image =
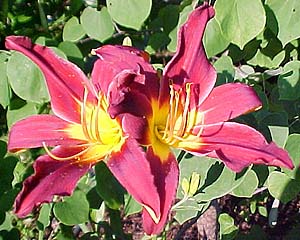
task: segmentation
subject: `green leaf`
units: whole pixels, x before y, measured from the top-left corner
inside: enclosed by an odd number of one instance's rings
[[[105,202],[109,208],[117,210],[124,202],[124,195],[125,191],[124,189],[110,171],[109,169],[104,162],[100,162],[95,166],[96,180],[97,183],[96,188],[97,191],[100,196]]]
[[[114,27],[110,16],[108,12],[106,7],[102,7],[101,11],[97,11],[96,9],[90,7],[86,7],[88,8],[85,8],[80,18],[83,29],[84,29],[88,36],[96,40],[98,40],[102,42],[111,37],[114,32]]]
[[[255,213],[257,205],[257,202],[255,200],[251,200],[253,201],[250,201],[250,213],[253,214]]]
[[[7,74],[10,85],[15,93],[20,97],[25,100],[38,103],[42,103],[46,102],[50,100],[44,77],[41,71],[36,64],[32,62],[29,58],[18,52],[13,52],[8,62],[7,67]]]
[[[49,226],[50,222],[51,205],[49,204],[43,204],[40,210],[38,219],[37,220],[37,224],[39,229],[43,231],[44,231],[47,226]]]
[[[178,23],[180,10],[178,5],[168,5],[161,9],[160,10],[158,14],[160,16],[157,18],[159,26],[157,27],[161,27],[163,28],[163,32],[168,34],[175,28],[176,28]]]
[[[258,210],[259,214],[265,217],[269,216],[268,215],[268,214],[267,210],[265,206],[258,206]]]
[[[76,190],[75,190],[72,196],[68,197],[65,197],[63,202],[59,202],[54,205],[54,213],[57,218],[64,224],[69,226],[74,225],[81,223],[87,222],[88,221],[89,211],[89,205],[85,195],[82,191]]]
[[[275,198],[278,199],[284,203],[288,202],[296,197],[300,190],[300,179],[292,179],[287,175],[284,173],[276,171],[274,171],[268,176],[267,186],[271,195]]]
[[[226,213],[221,213],[219,216],[218,221],[220,225],[220,232],[221,238],[222,240],[224,239],[228,240],[231,239],[235,239],[235,235],[236,236],[238,231],[238,227],[234,225],[234,220],[231,216]]]
[[[11,110],[9,109],[8,108],[7,115],[7,124],[9,128],[16,122],[28,116],[33,115],[38,113],[38,112],[34,103],[28,103],[26,104],[20,108]]]
[[[238,45],[242,50],[247,43],[258,35],[264,28],[266,20],[266,16],[264,8],[262,4],[261,0],[255,0],[251,1],[245,0],[217,0],[215,4],[216,15],[216,19],[219,23],[221,27],[223,34],[228,40],[237,45]]]
[[[268,68],[275,68],[279,67],[279,66],[284,59],[285,57],[285,51],[282,51],[279,53],[273,58],[270,57],[262,53],[263,52],[259,49],[254,57],[247,62],[249,64],[254,66],[258,66]]]
[[[71,226],[66,226],[62,224],[60,224],[59,227],[59,231],[57,235],[55,237],[56,240],[75,240],[74,233],[73,235],[73,230]]]
[[[86,196],[89,203],[89,207],[92,209],[99,209],[100,206],[103,201],[100,197],[98,193],[97,192],[96,187],[94,187],[89,191],[88,192]]]
[[[284,46],[291,41],[300,37],[299,19],[300,17],[300,1],[296,0],[284,0],[286,1],[278,0],[267,0],[266,3],[271,10],[272,10],[274,15],[275,15],[278,27],[278,37],[281,41],[283,46]],[[277,32],[273,33],[277,34]]]
[[[0,232],[0,239],[6,240],[10,239],[8,240],[19,240],[20,238],[20,232],[17,228],[13,228],[9,231],[7,231],[5,230]]]
[[[78,66],[82,68],[83,70],[84,66],[84,58],[80,50],[76,44],[72,42],[66,41],[62,42],[58,45],[58,48],[64,52],[64,54],[66,54],[68,60],[74,63]]]
[[[84,37],[85,33],[85,31],[79,21],[77,17],[74,16],[68,20],[65,25],[63,29],[63,34],[62,32],[63,39],[64,41],[68,41],[75,42],[79,40]]]
[[[152,0],[106,0],[106,4],[108,9],[108,11],[114,21],[123,26],[137,30],[139,30],[144,22],[148,17],[150,13],[152,5]]]
[[[297,61],[293,61],[289,62],[284,66],[283,71],[280,75],[278,79],[278,88],[280,96],[280,100],[295,100],[299,98],[300,96],[299,94],[300,90],[300,61],[295,60]]]
[[[2,158],[6,155],[7,151],[7,143],[4,141],[0,140],[0,162]]]
[[[178,22],[177,27],[176,27],[169,33],[169,37],[171,40],[167,47],[169,51],[174,52],[176,51],[177,43],[177,33],[179,29],[186,21],[190,12],[194,9],[192,5],[189,5],[185,7],[180,13]]]
[[[140,212],[142,210],[142,206],[137,202],[135,200],[131,195],[127,194],[125,196],[124,213],[126,217],[132,214]]]
[[[206,157],[200,157],[194,156],[190,154],[186,154],[182,160],[181,160],[179,165],[180,171],[180,178],[179,182],[185,181],[182,179],[190,179],[190,178],[193,173],[194,172],[199,174],[200,178],[200,187],[203,186],[206,180],[206,177],[211,167],[215,164],[217,160],[215,159],[210,158]],[[177,194],[178,198],[182,198],[183,197],[182,190],[178,188]]]
[[[300,141],[300,134],[291,134],[288,138],[286,143],[285,146],[285,150],[287,150],[292,160],[295,167],[293,170],[287,169],[286,168],[282,170],[288,175],[288,176],[294,179],[295,179],[298,174],[299,174],[300,158],[300,149],[299,145]]]
[[[288,138],[289,130],[289,128],[284,126],[268,126],[271,133],[272,139],[278,146],[283,147],[284,147],[285,144]]]
[[[152,54],[154,53],[162,47],[167,45],[168,44],[170,40],[166,34],[162,32],[158,32],[160,33],[154,33],[154,34],[150,36],[149,40],[148,45],[145,50],[149,53]]]
[[[209,203],[200,204],[194,199],[189,199],[183,203],[175,209],[175,215],[174,217],[179,224],[182,224],[188,220],[194,217],[200,212],[204,212],[207,208],[209,205]]]
[[[242,173],[238,174],[235,173],[220,163],[215,163],[209,170],[207,175],[205,184],[204,185],[200,187],[200,193],[194,196],[198,201],[210,201],[210,200],[218,198],[227,194],[231,192],[240,184],[241,184],[247,174],[248,171],[250,171],[250,168]]]
[[[238,197],[252,197],[252,196],[254,192],[257,188],[259,183],[258,178],[256,174],[252,169],[245,174],[244,180],[241,182],[242,183],[235,188],[234,188],[231,194]]]
[[[16,157],[12,156],[9,156],[5,158],[0,158],[0,174],[1,178],[0,185],[0,196],[5,192],[11,189],[12,189],[12,182],[14,178],[13,172],[18,160]]]
[[[97,223],[102,222],[100,221],[105,221],[105,214],[106,216],[105,208],[105,204],[103,201],[101,205],[100,205],[99,209],[91,209],[90,215],[92,220],[93,221]]]
[[[12,208],[16,197],[19,192],[19,189],[13,188],[14,189],[10,189],[0,195],[0,211],[4,211],[3,212],[11,210]],[[2,179],[1,180],[2,182]]]
[[[8,83],[7,72],[7,63],[5,58],[2,62],[2,57],[0,60],[0,74],[0,104],[4,107],[2,108],[6,108],[9,104],[11,96],[11,91],[10,87]]]
[[[221,56],[214,64],[214,66],[217,72],[217,83],[215,84],[219,85],[227,83],[233,82],[235,74],[235,72],[233,64],[231,58],[228,56]]]
[[[225,50],[228,46],[230,42],[224,36],[221,30],[221,28],[219,24],[216,20],[215,18],[214,18],[209,21],[205,30],[204,36],[203,40],[205,49],[208,57],[211,57],[216,55],[220,53]]]

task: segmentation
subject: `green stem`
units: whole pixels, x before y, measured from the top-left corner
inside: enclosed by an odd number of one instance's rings
[[[42,27],[46,30],[44,31],[48,31],[48,23],[44,10],[42,6],[41,0],[38,0],[38,4],[37,2],[38,5],[39,13]]]
[[[110,226],[114,234],[117,236],[121,239],[125,239],[125,237],[124,233],[122,229],[122,224],[120,215],[120,211],[119,210],[115,210],[108,208],[108,210],[110,218]]]
[[[178,164],[179,162],[180,164],[180,162],[184,156],[186,152],[183,150],[181,150],[181,151],[177,157]]]

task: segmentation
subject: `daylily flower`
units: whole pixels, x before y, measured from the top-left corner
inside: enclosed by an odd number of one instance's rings
[[[28,148],[44,147],[47,154],[41,156],[34,162],[34,169],[35,173],[24,181],[23,189],[16,198],[14,210],[18,217],[25,217],[37,206],[44,202],[50,202],[54,195],[70,195],[73,191],[78,180],[97,162],[105,160],[115,176],[127,190],[144,208],[152,218],[152,220],[157,222],[160,215],[160,197],[157,191],[156,183],[151,171],[150,165],[142,149],[133,138],[123,131],[121,124],[122,118],[111,119],[107,111],[109,105],[107,97],[101,89],[96,89],[93,84],[80,69],[70,62],[59,57],[49,48],[33,44],[27,37],[11,36],[6,38],[6,47],[20,52],[32,59],[41,69],[45,77],[51,99],[51,105],[54,115],[41,115],[31,116],[18,122],[11,128],[9,138],[8,147],[10,151],[16,151]],[[91,78],[98,79],[105,78],[105,71],[94,70]]]
[[[107,93],[110,103],[109,111],[112,117],[123,116],[122,126],[142,144],[147,148],[147,154],[160,196],[161,204],[161,215],[158,223],[154,223],[148,213],[144,211],[144,220],[147,224],[147,232],[159,233],[164,225],[176,193],[178,182],[178,165],[176,159],[171,150],[173,148],[181,149],[198,156],[204,155],[220,159],[227,167],[237,172],[252,164],[261,164],[292,168],[293,164],[287,152],[277,146],[273,142],[268,143],[261,133],[246,125],[227,121],[244,114],[261,108],[261,102],[254,90],[245,84],[237,83],[230,83],[215,87],[216,77],[216,72],[206,57],[202,41],[203,34],[208,20],[214,16],[214,9],[206,3],[192,12],[187,21],[180,29],[178,36],[178,47],[174,56],[164,69],[161,77],[154,76],[155,71],[149,63],[146,53],[130,47],[114,46],[103,46],[95,51],[100,60],[96,69],[107,68],[106,78],[100,80],[93,78],[97,87],[103,89]],[[109,79],[114,79],[113,83]]]

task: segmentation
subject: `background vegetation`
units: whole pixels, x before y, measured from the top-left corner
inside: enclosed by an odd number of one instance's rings
[[[49,97],[42,73],[29,59],[18,53],[6,51],[4,47],[4,38],[9,35],[25,35],[31,37],[34,42],[51,47],[56,53],[78,65],[86,74],[90,74],[94,58],[90,53],[91,49],[106,44],[122,44],[124,40],[128,43],[130,37],[133,46],[144,49],[150,53],[152,64],[161,69],[171,57],[176,48],[176,34],[179,26],[185,21],[187,16],[200,1],[192,0],[46,0],[31,1],[27,0],[1,0],[0,5],[0,121],[0,239],[131,239],[128,229],[123,233],[122,224],[131,214],[139,212],[141,208],[125,191],[113,177],[104,164],[100,163],[87,176],[83,177],[71,197],[55,198],[53,203],[44,205],[25,219],[17,219],[12,212],[13,202],[22,185],[22,181],[32,173],[32,164],[35,158],[42,153],[41,149],[30,150],[14,155],[7,152],[7,135],[12,124],[18,120],[30,115],[50,112]],[[299,239],[298,195],[300,190],[300,177],[298,169],[300,158],[300,83],[299,38],[300,0],[218,0],[209,2],[215,6],[216,16],[209,23],[205,33],[204,42],[207,54],[218,73],[217,85],[232,82],[244,82],[254,87],[263,102],[263,108],[259,111],[242,117],[236,120],[248,124],[262,132],[268,140],[272,140],[288,151],[296,166],[295,170],[289,170],[263,166],[253,166],[238,174],[233,173],[217,160],[184,155],[180,163],[181,177],[178,192],[178,200],[183,200],[174,209],[174,219],[167,224],[166,231],[157,238],[166,239],[168,230],[202,214],[212,200],[218,199],[222,210],[218,220],[220,224],[220,235],[222,239],[268,239],[275,232],[278,239],[284,235],[286,239]],[[280,228],[281,236],[275,231],[278,225],[282,226],[284,220],[287,224]],[[285,213],[290,205],[295,211]]]

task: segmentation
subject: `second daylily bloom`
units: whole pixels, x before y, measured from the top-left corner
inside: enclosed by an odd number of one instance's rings
[[[118,75],[112,83],[108,81],[96,81],[108,94],[111,103],[109,111],[112,116],[124,115],[123,120],[123,127],[129,131],[139,142],[147,147],[147,154],[156,182],[161,201],[161,210],[162,214],[159,222],[151,224],[151,217],[146,211],[144,215],[145,222],[150,222],[148,232],[160,232],[167,218],[170,207],[175,197],[178,181],[178,166],[171,149],[178,148],[199,156],[205,155],[221,159],[227,167],[237,172],[252,164],[264,164],[290,168],[294,166],[286,151],[276,146],[274,142],[268,143],[261,133],[246,125],[227,121],[241,115],[261,108],[261,103],[254,90],[245,84],[235,83],[229,83],[214,88],[216,80],[216,72],[207,59],[202,42],[203,33],[208,20],[214,16],[214,9],[205,4],[192,12],[187,21],[181,28],[178,35],[178,47],[175,55],[166,66],[160,79],[155,76],[155,72],[149,63],[145,53],[132,48],[119,46],[105,46],[95,51],[99,58],[105,62],[108,70],[107,78]],[[128,108],[133,99],[135,102],[134,107]]]
[[[41,115],[31,116],[16,123],[10,131],[8,146],[10,152],[28,148],[44,147],[47,154],[39,157],[34,164],[35,174],[26,179],[22,190],[17,197],[15,203],[15,213],[20,217],[26,217],[35,207],[44,202],[50,202],[54,195],[70,195],[73,191],[78,180],[95,164],[100,161],[105,160],[113,173],[120,182],[135,199],[142,204],[146,212],[151,216],[153,221],[157,222],[160,216],[160,197],[156,187],[156,183],[151,171],[151,167],[144,153],[135,140],[128,135],[121,127],[122,118],[111,119],[107,111],[109,105],[107,97],[101,89],[96,89],[93,84],[78,67],[54,54],[50,48],[34,44],[26,37],[11,36],[6,38],[6,47],[23,53],[35,62],[40,68],[44,74],[51,98],[51,106],[55,115]],[[105,78],[105,72],[100,72],[94,69],[92,77],[96,79]]]

